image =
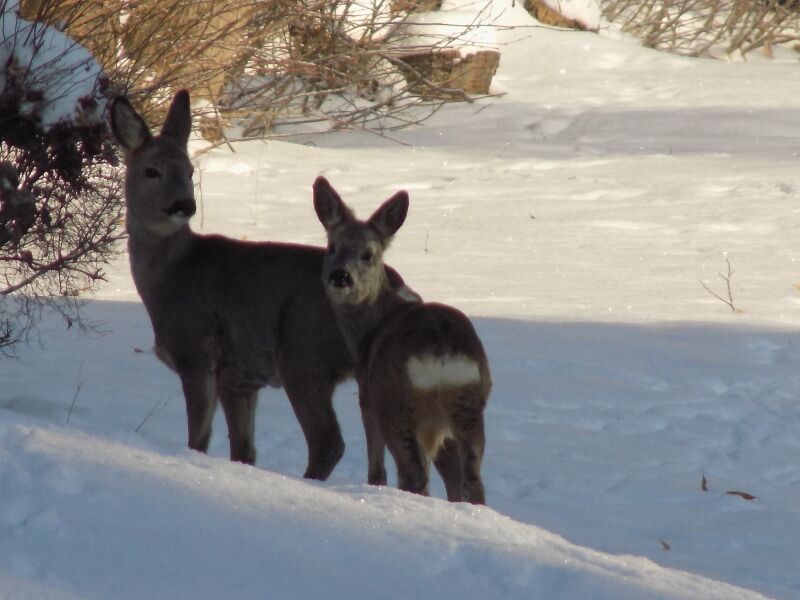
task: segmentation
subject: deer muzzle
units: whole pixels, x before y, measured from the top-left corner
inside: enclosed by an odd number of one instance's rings
[[[193,216],[196,211],[196,204],[194,199],[187,199],[183,200],[178,200],[172,203],[165,211],[168,216],[187,219]]]
[[[330,273],[328,280],[330,285],[336,288],[352,288],[354,284],[352,277],[349,273],[342,269],[336,269]]]

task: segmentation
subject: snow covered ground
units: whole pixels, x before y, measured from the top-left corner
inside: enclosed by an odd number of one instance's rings
[[[85,338],[50,320],[42,325],[44,345],[21,348],[19,361],[0,361],[0,598],[305,598],[736,599],[800,597],[796,547],[800,534],[800,282],[797,57],[732,64],[674,57],[641,48],[630,40],[536,28],[496,33],[506,45],[495,84],[505,96],[446,108],[424,126],[394,135],[408,146],[363,133],[245,144],[201,155],[196,177],[201,205],[194,229],[245,238],[323,243],[324,235],[311,207],[311,182],[322,173],[363,216],[400,187],[410,191],[412,209],[387,258],[424,297],[454,304],[472,316],[488,350],[495,383],[487,410],[486,509],[366,487],[365,445],[352,382],[337,390],[336,405],[348,450],[328,483],[304,482],[305,444],[282,390],[262,391],[257,423],[257,468],[228,463],[224,422],[219,414],[208,458],[185,450],[185,417],[178,380],[151,355],[152,333],[122,257],[110,272],[110,283],[85,310],[108,333]],[[736,313],[700,285],[726,296],[727,260]],[[518,6],[501,17],[507,22],[532,24]]]

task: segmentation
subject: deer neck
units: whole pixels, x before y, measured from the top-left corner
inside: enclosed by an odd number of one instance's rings
[[[176,263],[184,257],[189,251],[193,235],[187,224],[169,235],[162,235],[147,228],[129,222],[127,227],[128,233],[128,245],[129,257],[133,278],[138,290],[142,293],[157,287],[169,273]]]
[[[356,359],[357,364],[361,364],[364,358],[368,355],[372,341],[384,322],[393,315],[404,310],[413,304],[413,303],[401,297],[385,280],[380,291],[375,299],[358,305],[337,307],[335,311],[338,324],[351,354]]]

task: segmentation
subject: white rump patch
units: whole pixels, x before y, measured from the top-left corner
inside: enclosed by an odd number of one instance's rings
[[[464,355],[454,355],[436,356],[427,354],[420,357],[414,356],[410,357],[407,364],[407,370],[411,383],[414,388],[422,390],[440,387],[456,387],[478,382],[480,378],[480,373],[478,365],[475,361]]]

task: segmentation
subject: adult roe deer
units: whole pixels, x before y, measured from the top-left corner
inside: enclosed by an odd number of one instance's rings
[[[325,249],[291,244],[242,242],[216,235],[200,235],[192,232],[187,223],[196,210],[187,144],[191,129],[189,94],[184,89],[175,95],[159,135],[152,135],[147,125],[125,98],[117,98],[111,106],[112,129],[125,154],[128,248],[133,279],[149,315],[154,330],[156,355],[179,375],[185,397],[188,423],[188,447],[203,452],[207,451],[217,398],[222,405],[228,426],[231,460],[255,463],[254,420],[258,388],[268,385],[284,387],[308,444],[308,464],[304,477],[326,479],[343,454],[344,444],[331,401],[335,385],[352,373],[353,361],[339,331],[319,278]],[[405,289],[399,276],[391,270],[387,277]]]
[[[485,444],[483,413],[491,387],[491,377],[484,349],[469,319],[454,307],[433,303],[409,302],[393,289],[384,273],[382,258],[391,238],[404,222],[408,208],[408,194],[400,191],[380,206],[367,221],[358,221],[325,178],[319,176],[313,186],[314,208],[328,235],[328,250],[322,271],[322,279],[342,331],[355,360],[370,462],[370,483],[385,483],[385,472],[380,472],[385,442],[397,464],[399,488],[427,495],[429,462],[432,458],[444,482],[449,500],[484,504],[485,498],[480,469]]]

